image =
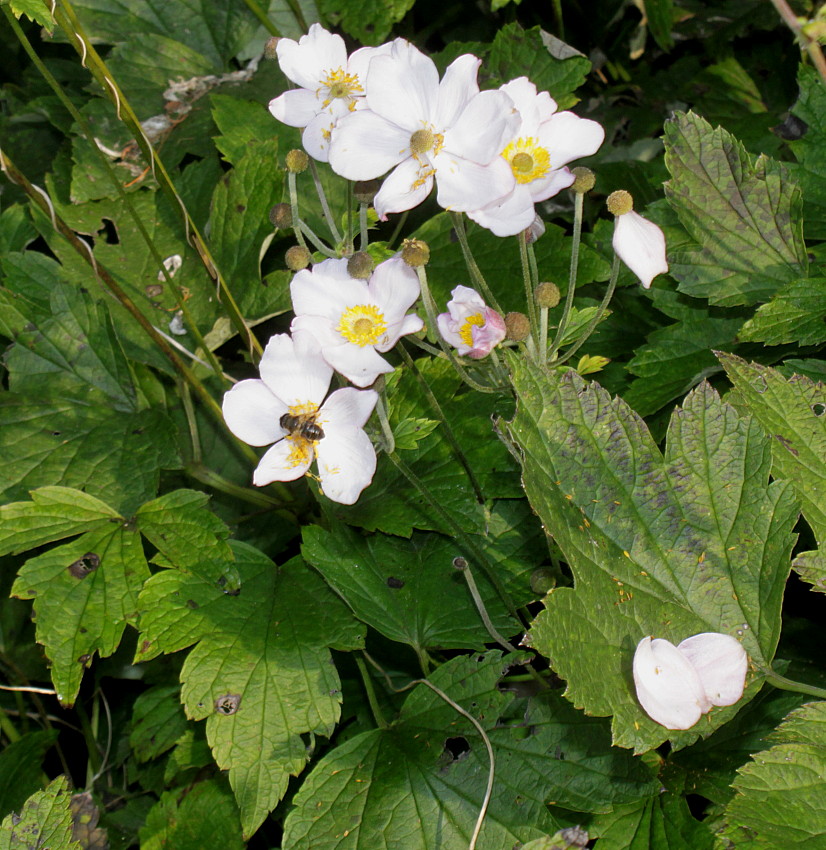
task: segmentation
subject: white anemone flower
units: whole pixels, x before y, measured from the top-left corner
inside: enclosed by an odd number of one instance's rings
[[[633,661],[633,674],[637,696],[642,707],[653,720],[669,729],[686,730],[695,725],[702,715],[710,711],[712,707],[733,705],[743,694],[748,662],[747,655],[741,644],[732,636],[720,633],[702,633],[686,639],[676,646],[664,639],[643,638],[638,644]]]
[[[557,105],[547,92],[537,92],[536,86],[523,76],[501,86],[500,90],[510,96],[522,120],[499,154],[511,168],[516,185],[506,197],[486,207],[468,212],[469,217],[498,236],[516,235],[530,226],[535,218],[534,203],[546,200],[572,184],[575,177],[566,165],[573,160],[596,153],[604,139],[604,128],[595,121],[582,118],[569,111],[557,112]]]
[[[316,340],[309,334],[296,333],[291,337],[285,334],[273,336],[267,344],[259,366],[261,378],[239,381],[223,398],[223,413],[226,424],[235,436],[253,446],[272,445],[261,459],[253,475],[253,484],[263,486],[276,481],[293,481],[306,474],[315,457],[322,493],[332,500],[344,504],[354,504],[372,480],[376,467],[375,449],[363,428],[378,400],[378,393],[350,388],[337,389],[324,401],[333,371],[322,357]]]
[[[480,91],[476,79],[481,60],[469,53],[458,57],[447,69],[441,82],[434,62],[403,38],[392,41],[389,52],[372,58],[367,75],[367,109],[355,111],[339,120],[330,146],[330,164],[335,172],[351,180],[373,180],[393,168],[374,200],[375,209],[383,221],[389,213],[407,211],[423,201],[437,182],[437,201],[443,208],[461,212],[487,206],[510,192],[514,184],[513,174],[505,161],[498,156],[519,120],[509,97],[503,91]]]
[[[376,55],[389,49],[389,45],[378,48],[368,47],[357,50],[348,58],[345,44],[341,36],[330,33],[316,23],[297,41],[282,37],[275,48],[282,72],[301,88],[288,91],[270,101],[269,109],[275,118],[290,126],[303,128],[302,142],[306,151],[315,159],[324,162],[328,161],[330,138],[339,118],[364,106],[365,78],[370,60]]]
[[[329,259],[295,275],[290,286],[295,317],[291,326],[292,331],[307,331],[318,339],[322,354],[329,365],[359,387],[370,386],[380,374],[392,372],[394,368],[380,355],[394,346],[401,336],[421,330],[424,322],[416,315],[406,313],[421,294],[416,272],[397,255],[376,266],[368,281],[349,277],[346,259]]]
[[[506,326],[503,318],[498,312],[487,306],[481,296],[472,288],[460,285],[451,291],[452,298],[447,304],[448,312],[437,316],[437,326],[443,338],[457,349],[459,355],[468,356],[473,359],[482,359],[506,337]]]

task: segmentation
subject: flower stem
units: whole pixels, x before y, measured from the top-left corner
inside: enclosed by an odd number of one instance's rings
[[[480,594],[471,570],[466,560],[459,558],[453,560],[453,566],[459,569],[465,579],[475,606],[486,629],[492,638],[507,651],[515,653],[517,650],[508,640],[501,635],[492,623]]]
[[[302,223],[300,217],[296,180],[297,180],[295,172],[288,170],[287,177],[288,190],[290,201],[291,215],[294,235],[299,245],[305,248],[307,247],[302,230]]]
[[[281,33],[275,25],[270,20],[259,4],[254,0],[243,0],[249,9],[264,27],[272,36],[281,37]]]
[[[805,34],[794,12],[785,0],[771,0],[781,18],[793,33],[801,47],[806,50],[822,81],[826,84],[826,63],[819,42]]]
[[[766,675],[766,680],[776,688],[809,695],[817,697],[821,699],[826,699],[826,689],[819,688],[814,686],[788,679],[769,668],[761,671]]]
[[[359,217],[360,239],[359,249],[362,251],[366,251],[369,243],[368,224],[368,211],[369,205],[361,203],[359,207]]]
[[[403,344],[399,342],[396,347],[403,360],[421,387],[430,406],[441,423],[444,436],[451,447],[457,459],[465,470],[475,493],[477,501],[482,505],[485,500],[480,485],[437,399],[427,382]]]
[[[392,248],[399,236],[408,217],[408,211],[404,211],[401,215],[398,220],[395,228],[390,238],[387,243],[388,248]]]
[[[331,234],[333,244],[335,245],[341,242],[341,236],[337,228],[328,203],[325,192],[320,180],[316,163],[314,159],[310,158],[309,163],[310,169],[314,183],[321,205],[324,216]]]
[[[467,237],[463,215],[455,212],[450,212],[451,219],[460,244],[467,267],[472,280],[482,292],[488,304],[503,316],[504,314],[495,297],[488,285],[472,254]]]
[[[275,499],[264,492],[237,485],[221,476],[198,461],[193,461],[185,466],[185,472],[197,481],[214,489],[258,507],[273,509],[282,508],[285,500]]]
[[[386,403],[386,387],[382,376],[378,382],[379,386],[378,398],[376,406],[376,411],[380,424],[384,441],[384,451],[389,454],[395,450],[395,439],[390,425]]]
[[[360,673],[372,714],[377,725],[381,729],[386,729],[390,726],[385,719],[382,712],[378,701],[373,683],[363,658],[358,655],[354,656]]]
[[[556,352],[561,344],[573,303],[577,277],[584,202],[584,195],[577,191],[574,195],[574,215],[571,258],[568,287],[565,303],[558,327],[549,351],[539,353],[545,358],[552,361]]]
[[[610,279],[604,296],[594,316],[585,329],[582,335],[572,347],[561,357],[554,361],[554,365],[561,365],[571,358],[588,339],[602,318],[611,299],[615,289],[620,268],[620,262],[619,257],[615,254],[613,259]]]
[[[521,266],[526,298],[526,307],[531,329],[531,338],[537,340],[537,321],[536,306],[534,294],[534,289],[528,257],[528,246],[523,232],[516,236],[519,247]],[[545,348],[540,342],[540,352],[544,352]]]

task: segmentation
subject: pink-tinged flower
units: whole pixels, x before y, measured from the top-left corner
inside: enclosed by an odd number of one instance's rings
[[[354,279],[347,272],[347,259],[329,259],[295,275],[290,286],[295,317],[291,326],[292,331],[309,331],[318,341],[323,357],[330,366],[359,387],[370,386],[381,373],[393,372],[393,367],[380,355],[394,346],[401,336],[419,331],[423,326],[422,320],[414,314],[406,314],[421,292],[416,272],[398,256],[385,261],[377,266],[368,280]]]
[[[486,206],[512,191],[515,177],[505,161],[498,156],[519,120],[509,96],[499,91],[480,92],[475,76],[482,61],[470,54],[461,55],[449,66],[440,82],[435,63],[404,39],[396,39],[390,46],[389,53],[372,58],[367,75],[367,109],[352,113],[339,120],[330,149],[330,164],[336,172],[351,180],[373,180],[393,168],[374,200],[375,209],[383,221],[391,213],[410,209],[425,200],[436,181],[438,203],[444,208],[461,212]]]
[[[371,483],[376,467],[375,449],[363,429],[378,400],[378,393],[347,388],[336,390],[324,401],[333,371],[322,357],[317,341],[309,334],[297,333],[291,337],[285,334],[273,336],[267,345],[259,366],[261,378],[241,381],[223,396],[224,421],[235,436],[253,446],[273,445],[261,459],[253,475],[253,484],[263,486],[276,481],[291,481],[305,475],[315,457],[322,491],[331,500],[344,504],[355,504],[362,490]]]
[[[690,728],[714,706],[732,705],[742,696],[747,668],[747,655],[740,643],[733,637],[719,633],[703,633],[688,638],[676,646],[663,639],[644,638],[638,643],[633,662],[633,674],[637,696],[642,707],[653,720],[669,729],[682,730]]]
[[[503,198],[485,207],[467,212],[469,217],[499,236],[515,235],[529,227],[535,217],[534,204],[552,197],[573,183],[574,176],[566,165],[573,160],[594,154],[604,141],[604,130],[599,123],[580,117],[569,111],[557,112],[557,105],[546,91],[537,93],[536,86],[523,76],[501,86],[500,90],[509,96],[518,110],[521,121],[499,153],[509,166],[515,178],[514,189]]]
[[[504,339],[506,334],[505,321],[499,313],[487,306],[481,297],[474,289],[460,285],[452,290],[452,298],[447,304],[448,312],[437,316],[437,326],[444,340],[457,349],[458,354],[475,359],[480,359],[488,355],[492,349]]]
[[[343,39],[338,35],[330,33],[316,23],[297,42],[288,38],[280,39],[275,49],[282,72],[301,88],[288,91],[270,101],[269,108],[274,117],[290,126],[303,128],[302,142],[306,151],[316,160],[327,162],[331,135],[339,118],[362,107],[364,103],[366,73],[370,60],[376,55],[389,49],[389,45],[378,48],[361,48],[348,57]]]

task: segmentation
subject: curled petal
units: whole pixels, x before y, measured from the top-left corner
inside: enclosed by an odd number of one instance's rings
[[[439,85],[438,104],[433,119],[434,125],[438,128],[446,128],[451,127],[473,97],[480,92],[477,82],[477,73],[482,61],[472,54],[465,54],[460,56],[449,65]]]
[[[697,671],[683,653],[667,640],[652,639],[649,635],[640,641],[635,652],[633,663],[633,675],[638,699],[645,712],[656,722],[669,729],[684,730],[693,726],[710,707]]]
[[[661,229],[632,210],[616,218],[612,242],[615,251],[622,261],[636,274],[644,288],[649,288],[654,277],[668,271],[665,237]]]
[[[725,706],[732,705],[740,699],[743,693],[748,663],[748,657],[742,645],[731,635],[719,633],[700,633],[682,641],[677,648],[693,665],[698,674],[708,701],[715,706]]]
[[[287,411],[287,406],[275,396],[263,381],[256,379],[250,379],[238,382],[224,396],[222,409],[225,422],[232,433],[241,440],[252,446],[262,446],[271,444],[284,433],[279,424],[280,417]]]

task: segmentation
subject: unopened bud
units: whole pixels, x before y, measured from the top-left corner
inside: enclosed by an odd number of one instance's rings
[[[301,173],[308,167],[309,159],[307,153],[299,149],[291,149],[286,156],[286,166],[288,170],[294,173]]]
[[[264,58],[268,60],[273,60],[277,58],[276,47],[281,38],[273,36],[266,41],[264,48]]]
[[[424,266],[429,262],[430,256],[430,251],[429,247],[425,242],[415,239],[407,239],[403,241],[401,253],[402,258],[406,264],[412,267]]]
[[[523,233],[526,244],[530,244],[534,243],[544,234],[546,229],[544,223],[540,217],[536,215],[533,222]]]
[[[348,260],[347,265],[347,271],[351,278],[366,280],[372,273],[374,266],[371,256],[367,252],[362,251],[354,253]]]
[[[624,190],[617,190],[609,195],[606,201],[606,205],[609,212],[616,216],[621,216],[633,210],[633,199],[630,193]]]
[[[574,182],[570,188],[577,193],[584,194],[593,189],[595,182],[595,174],[591,169],[581,166],[573,168],[572,172],[575,178]]]
[[[309,264],[311,257],[309,250],[305,246],[296,245],[287,250],[285,257],[285,262],[288,268],[293,271],[298,271],[306,268]]]
[[[548,309],[556,307],[560,301],[560,292],[557,286],[551,282],[541,282],[536,288],[534,295],[536,303],[539,307]]]
[[[506,338],[517,342],[526,340],[530,334],[530,323],[528,318],[525,314],[518,312],[510,312],[505,316]]]
[[[466,559],[460,556],[454,558],[452,563],[454,568],[458,570],[463,570],[467,569],[468,565]]]
[[[290,229],[293,225],[291,205],[284,203],[273,206],[270,210],[269,215],[269,219],[272,225],[278,229]]]
[[[381,185],[381,181],[377,179],[372,179],[365,181],[356,181],[353,189],[355,198],[362,204],[371,204]]]

